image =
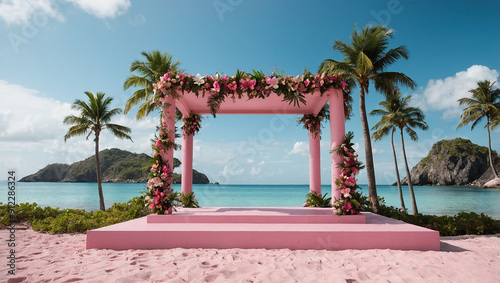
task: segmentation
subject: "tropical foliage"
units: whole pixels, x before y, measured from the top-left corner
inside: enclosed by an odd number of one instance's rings
[[[424,120],[424,115],[419,108],[408,106],[412,96],[401,97],[399,90],[397,90],[391,95],[386,97],[386,100],[381,102],[382,109],[372,110],[371,115],[377,115],[382,116],[380,121],[372,128],[376,130],[374,134],[375,140],[379,139],[391,132],[391,136],[395,128],[399,129],[406,172],[407,176],[406,176],[412,202],[412,211],[413,215],[417,215],[418,211],[409,168],[406,155],[403,130],[408,134],[413,141],[418,141],[418,135],[413,128],[418,128],[423,130],[427,130],[428,126]]]
[[[308,130],[309,133],[315,138],[321,135],[322,122],[330,119],[329,109],[329,105],[325,104],[322,108],[317,115],[311,114],[305,114],[296,122],[299,124],[303,124],[303,127]]]
[[[485,128],[487,129],[488,139],[489,160],[491,168],[495,177],[498,178],[498,175],[494,167],[494,164],[492,156],[491,143],[491,137],[490,128],[494,129],[498,126],[500,117],[500,89],[493,89],[495,83],[485,80],[477,83],[477,88],[468,91],[473,94],[471,98],[462,98],[458,100],[461,106],[467,106],[461,116],[461,121],[457,128],[457,129],[466,125],[472,122],[471,130],[486,117],[486,123]]]
[[[403,73],[386,71],[387,68],[401,58],[408,59],[408,52],[406,46],[401,46],[388,50],[389,40],[393,34],[393,30],[383,26],[367,26],[359,34],[355,26],[354,32],[351,37],[351,43],[345,43],[339,40],[336,40],[332,50],[338,50],[344,57],[344,61],[339,61],[331,59],[325,59],[321,64],[319,68],[319,73],[326,72],[332,74],[337,74],[342,73],[351,78],[358,84],[360,92],[360,114],[365,147],[366,165],[369,193],[369,198],[376,212],[379,206],[378,201],[374,169],[372,148],[365,104],[365,95],[368,94],[370,82],[373,82],[375,89],[380,92],[387,95],[393,93],[398,84],[412,88],[415,87],[414,81]]]
[[[201,128],[201,120],[202,118],[200,114],[195,113],[191,113],[188,117],[183,118],[183,124],[181,128],[187,135],[193,135],[197,133]]]
[[[72,137],[83,135],[87,135],[86,137],[87,141],[90,135],[94,134],[95,149],[96,167],[98,190],[100,205],[100,210],[105,211],[105,207],[101,181],[101,174],[99,156],[99,140],[101,132],[106,129],[110,131],[115,136],[119,138],[132,140],[129,134],[131,132],[130,128],[120,125],[111,123],[111,119],[116,115],[123,111],[119,108],[110,109],[110,106],[113,99],[110,97],[106,98],[104,93],[99,92],[95,95],[91,92],[85,92],[89,100],[88,103],[78,99],[72,104],[72,109],[79,111],[79,116],[71,115],[66,116],[63,122],[66,124],[71,126],[64,137],[65,142]]]
[[[332,197],[327,197],[328,193],[326,193],[323,195],[314,191],[309,193],[305,196],[307,197],[306,202],[306,206],[309,207],[332,207],[331,201]]]
[[[273,92],[279,96],[283,96],[283,100],[297,107],[305,103],[305,96],[319,90],[322,94],[330,88],[345,89],[348,85],[341,74],[335,75],[306,73],[301,76],[280,76],[275,74],[268,76],[259,71],[253,71],[252,75],[238,70],[236,74],[232,76],[216,74],[203,77],[198,74],[195,76],[172,70],[161,77],[159,81],[154,84],[154,102],[158,105],[162,104],[167,96],[172,96],[177,97],[183,92],[192,92],[199,96],[203,96],[208,95],[208,105],[211,109],[211,113],[215,116],[225,98],[238,99],[242,99],[245,93],[245,99],[266,98]]]
[[[193,191],[189,193],[185,194],[180,193],[182,194],[179,195],[179,201],[182,205],[183,207],[190,208],[198,208],[200,207],[198,201],[195,196]]]
[[[352,140],[354,136],[353,132],[348,132],[345,137],[343,143],[333,150],[333,153],[341,155],[344,161],[336,165],[341,167],[341,173],[335,182],[337,189],[341,192],[340,198],[334,201],[333,206],[337,215],[351,215],[358,214],[363,208],[361,200],[361,193],[355,190],[360,188],[357,184],[356,176],[360,169],[365,168],[357,158],[358,157],[354,149]]]
[[[178,70],[180,63],[178,62],[174,62],[172,55],[166,52],[153,51],[151,52],[140,52],[145,57],[145,61],[141,61],[137,60],[133,61],[130,67],[131,76],[126,79],[123,85],[124,90],[131,88],[138,88],[127,101],[123,112],[126,114],[131,110],[131,108],[141,103],[138,110],[136,117],[138,119],[144,118],[157,109],[158,105],[153,102],[153,84],[160,80],[161,75],[162,76],[170,70]]]

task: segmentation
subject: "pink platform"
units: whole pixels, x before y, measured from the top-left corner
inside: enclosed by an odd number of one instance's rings
[[[99,248],[120,250],[129,249],[201,248],[235,248],[296,249],[325,249],[330,250],[353,249],[388,249],[411,250],[440,250],[439,232],[406,223],[370,213],[353,216],[340,216],[332,215],[331,209],[311,208],[200,208],[198,209],[181,209],[172,215],[152,215],[93,230],[87,232],[87,249]]]

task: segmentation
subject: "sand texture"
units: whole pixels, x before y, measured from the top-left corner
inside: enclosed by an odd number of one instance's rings
[[[397,250],[344,250],[340,251],[308,250],[293,251],[289,250],[237,249],[218,250],[214,249],[128,250],[124,251],[104,250],[85,250],[86,235],[80,234],[48,235],[27,229],[16,231],[16,275],[7,274],[9,269],[6,264],[9,250],[5,241],[9,236],[9,230],[0,230],[0,275],[0,282],[178,282],[378,282],[500,282],[500,235],[484,236],[441,237],[441,251],[437,252],[401,251]]]

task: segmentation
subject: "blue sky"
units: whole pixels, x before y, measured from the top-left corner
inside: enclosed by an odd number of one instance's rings
[[[216,0],[212,1],[140,1],[118,0],[107,1],[89,0],[0,0],[0,97],[0,173],[13,168],[19,177],[34,173],[49,163],[71,163],[93,155],[93,143],[82,138],[74,138],[65,143],[63,137],[67,129],[61,122],[71,111],[70,106],[75,99],[84,98],[84,91],[103,92],[114,98],[114,107],[123,107],[133,90],[124,91],[121,86],[129,73],[130,62],[141,58],[140,51],[169,51],[187,73],[204,75],[219,72],[231,75],[238,69],[248,71],[255,69],[270,74],[276,66],[290,75],[299,75],[306,67],[314,73],[323,59],[330,58],[342,61],[342,56],[331,48],[336,39],[348,42],[355,25],[361,28],[367,25],[383,24],[395,30],[391,46],[407,45],[411,58],[396,63],[388,70],[403,72],[415,80],[418,86],[415,90],[403,89],[403,94],[414,94],[413,104],[423,109],[430,128],[425,132],[419,131],[419,143],[406,140],[410,166],[415,166],[437,140],[465,137],[480,145],[487,145],[486,131],[480,126],[473,131],[468,127],[456,130],[461,112],[456,99],[466,96],[480,79],[498,80],[500,70],[499,1],[415,1],[405,0],[373,1],[283,1]],[[297,116],[219,115],[216,119],[207,116],[203,121],[203,128],[195,138],[195,169],[206,173],[213,182],[236,184],[305,184],[309,181],[307,132],[296,124]],[[123,141],[106,134],[101,138],[101,148],[118,148],[151,154],[150,143],[158,119],[157,114],[136,122],[134,108],[129,115],[117,117],[116,122],[133,128],[133,142]],[[390,144],[388,139],[373,143],[377,183],[387,184],[395,181]],[[346,124],[346,129],[354,132],[360,158],[364,161],[364,149],[358,111],[359,90],[353,90],[355,115]],[[322,150],[322,184],[330,184],[329,130],[327,126],[323,131]],[[371,89],[367,99],[367,111],[377,108],[383,96]],[[498,130],[492,133],[492,147],[500,151],[500,134]],[[377,118],[369,117],[370,128],[377,122]],[[366,183],[366,175],[361,171],[360,183]],[[271,126],[280,121],[280,127]],[[395,145],[400,149],[399,139]],[[402,157],[398,149],[401,166]]]

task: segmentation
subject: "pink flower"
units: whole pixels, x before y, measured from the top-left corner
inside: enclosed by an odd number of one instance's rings
[[[237,83],[233,81],[233,82],[230,83],[229,82],[228,87],[231,91],[235,91],[237,88]]]
[[[275,88],[273,89],[278,89],[279,85],[278,87],[279,82],[279,78],[276,77],[272,78],[266,76],[266,82],[269,86],[270,87]]]
[[[258,82],[254,80],[250,80],[248,81],[247,82],[247,86],[248,88],[253,90],[255,88],[255,84]]]
[[[352,204],[350,203],[352,202],[346,201],[344,205],[344,210],[346,211],[350,211],[352,208]]]
[[[168,174],[169,172],[169,171],[168,167],[164,165],[162,169],[163,173]]]
[[[157,139],[156,144],[156,146],[159,146],[157,147],[161,146],[161,140],[159,139]]]
[[[346,185],[349,186],[354,186],[356,183],[355,179],[352,177],[348,177],[345,182]]]
[[[310,80],[308,79],[307,78],[304,82],[304,83],[306,87],[310,84]]]
[[[345,188],[341,190],[341,194],[342,193],[344,197],[348,197],[351,198],[350,192],[352,191],[348,188]]]
[[[162,180],[158,177],[154,177],[151,181],[152,183],[155,187],[159,187],[163,185],[163,184]]]
[[[219,92],[220,92],[220,86],[218,82],[219,81],[215,81],[213,84],[213,86],[212,91]]]
[[[345,89],[346,85],[347,86],[349,85],[344,81],[341,82],[342,88],[343,89]]]
[[[356,167],[352,167],[351,169],[354,174],[358,173],[357,172],[357,168]]]

